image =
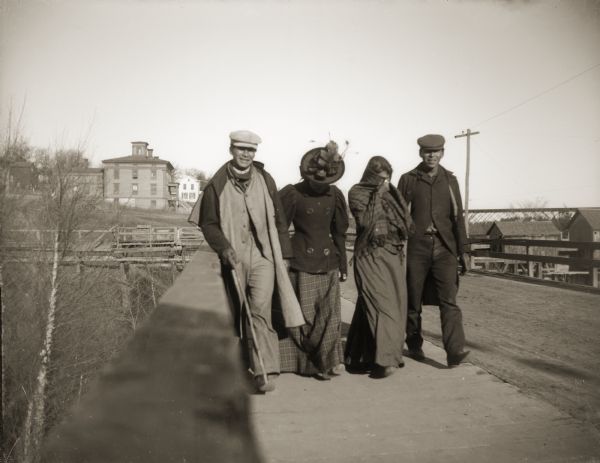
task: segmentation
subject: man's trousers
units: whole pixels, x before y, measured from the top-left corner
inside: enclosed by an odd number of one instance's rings
[[[249,302],[256,339],[251,339],[251,332],[249,328],[244,330],[246,339],[241,342],[249,349],[248,355],[250,367],[255,375],[261,375],[262,371],[256,349],[260,349],[264,363],[266,373],[279,373],[280,369],[278,339],[277,333],[272,326],[271,314],[272,302],[275,280],[275,271],[274,264],[263,257],[254,240],[250,239],[247,247],[236,255],[242,264],[237,267],[241,270],[238,277]],[[246,319],[244,313],[240,319]]]
[[[439,303],[443,344],[448,356],[451,356],[463,351],[465,344],[465,338],[462,320],[462,313],[456,302],[458,287],[458,264],[456,256],[450,252],[437,235],[423,235],[409,239],[407,255],[407,273],[408,307],[406,338],[406,342],[409,349],[417,349],[421,348],[423,341],[421,330],[421,317],[423,297],[423,293],[428,275],[432,278],[433,288],[436,292]]]

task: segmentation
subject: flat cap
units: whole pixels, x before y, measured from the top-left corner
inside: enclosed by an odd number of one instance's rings
[[[256,148],[258,144],[260,144],[262,140],[258,135],[250,131],[244,130],[238,130],[230,133],[229,137],[233,146]]]
[[[418,138],[417,142],[420,147],[425,150],[434,151],[440,150],[444,148],[445,140],[443,136],[438,134],[428,134],[419,138]]]

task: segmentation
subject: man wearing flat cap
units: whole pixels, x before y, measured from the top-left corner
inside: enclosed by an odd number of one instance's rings
[[[286,327],[301,326],[305,322],[287,273],[287,264],[283,261],[292,257],[292,249],[289,237],[287,222],[280,203],[275,182],[260,163],[253,161],[261,138],[253,132],[242,130],[230,133],[230,152],[232,159],[220,168],[206,186],[201,201],[197,223],[210,247],[219,254],[223,268],[222,272],[228,289],[237,286],[231,283],[235,273],[240,284],[236,291],[243,291],[249,303],[252,320],[246,320],[240,310],[236,311],[236,319],[245,321],[239,328],[239,334],[247,339],[249,367],[253,374],[257,390],[261,392],[272,391],[275,386],[274,381],[280,371],[278,337],[272,325],[271,302],[275,287],[282,307]],[[231,298],[239,310],[244,296],[229,290]],[[255,339],[248,339],[252,332],[246,323],[252,323]],[[260,362],[259,351],[263,360],[264,371]]]
[[[406,340],[410,356],[417,360],[424,360],[425,356],[422,347],[421,318],[422,304],[439,306],[443,341],[447,356],[447,363],[450,368],[457,366],[467,357],[469,351],[464,351],[465,338],[462,320],[462,313],[456,302],[458,287],[458,265],[462,275],[468,270],[468,257],[465,253],[466,237],[463,207],[458,182],[454,175],[439,164],[444,154],[445,139],[442,135],[428,134],[418,139],[419,152],[422,162],[414,169],[402,175],[399,182],[398,188],[409,203],[413,220],[415,224],[415,234],[408,240],[407,263],[408,315],[407,319]]]

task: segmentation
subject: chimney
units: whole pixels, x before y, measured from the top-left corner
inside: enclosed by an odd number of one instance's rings
[[[148,148],[147,151],[147,157],[149,158],[153,158],[153,150],[152,148]]]

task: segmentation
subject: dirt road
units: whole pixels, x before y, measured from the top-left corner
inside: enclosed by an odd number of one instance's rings
[[[540,397],[577,418],[592,424],[600,431],[600,295],[596,295],[520,282],[489,276],[470,274],[462,278],[458,301],[462,309],[468,347],[471,352],[469,361],[485,369],[499,378],[520,388],[524,393]],[[425,338],[441,346],[441,335],[438,308],[429,306],[424,308],[423,324]],[[351,278],[342,287],[342,296],[352,301],[356,300],[356,289]]]

